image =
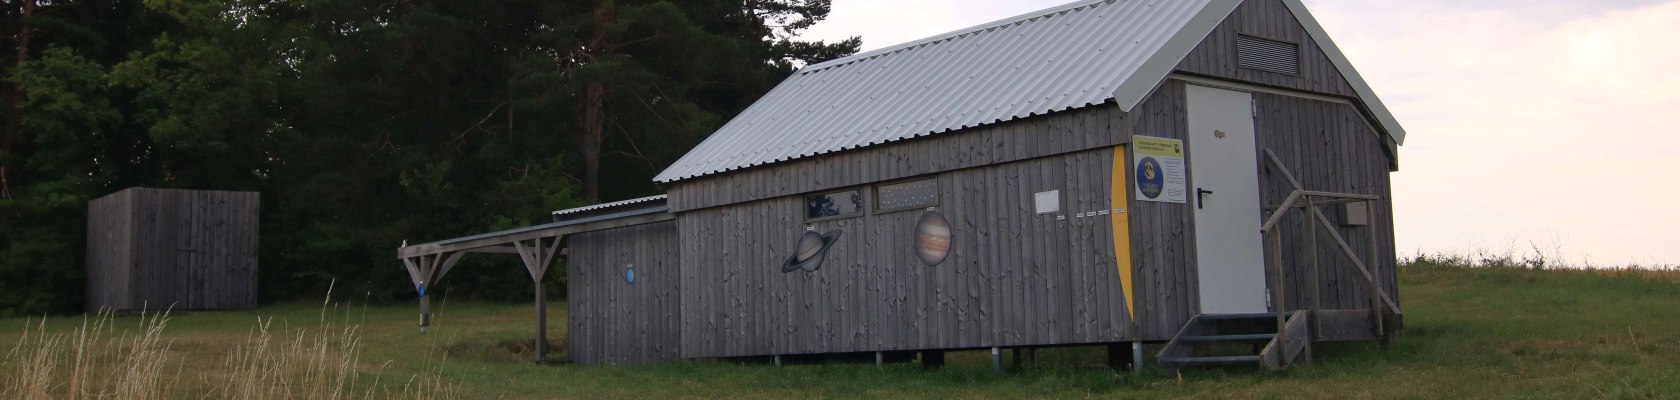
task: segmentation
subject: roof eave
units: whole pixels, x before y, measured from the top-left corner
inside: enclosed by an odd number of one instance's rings
[[[1125,79],[1112,95],[1113,99],[1124,112],[1130,112],[1153,92],[1172,72],[1179,63],[1220,24],[1233,13],[1242,0],[1213,0],[1181,28],[1135,72]]]
[[[1316,20],[1300,0],[1282,0],[1310,36],[1358,95],[1360,101],[1387,134],[1399,145],[1404,145],[1406,132],[1395,117],[1382,102],[1371,87],[1354,68],[1346,56],[1334,43],[1323,27]]]

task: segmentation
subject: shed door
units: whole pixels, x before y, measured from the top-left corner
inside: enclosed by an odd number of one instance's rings
[[[1206,314],[1225,313],[1263,313],[1267,311],[1265,279],[1261,234],[1262,210],[1259,196],[1256,143],[1251,94],[1192,85],[1187,85],[1188,135],[1192,191],[1189,201],[1194,213],[1201,312]]]

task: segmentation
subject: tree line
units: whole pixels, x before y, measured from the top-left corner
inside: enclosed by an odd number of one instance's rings
[[[375,301],[413,296],[393,251],[402,240],[426,241],[544,222],[550,210],[659,193],[650,178],[801,65],[850,55],[860,47],[857,37],[838,43],[799,40],[798,34],[827,17],[831,0],[6,0],[0,12],[0,113],[6,118],[0,126],[0,316],[79,311],[83,297],[86,203],[105,194],[133,186],[261,192],[260,288],[265,301],[318,297],[326,287]],[[463,298],[528,298],[531,288],[518,264],[480,260],[464,263],[441,288]]]

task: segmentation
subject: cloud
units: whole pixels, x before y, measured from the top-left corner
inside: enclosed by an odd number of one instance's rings
[[[1325,2],[1313,11],[1407,127],[1410,141],[1402,150],[1402,171],[1394,175],[1398,236],[1401,248],[1431,251],[1494,250],[1559,247],[1576,257],[1602,263],[1680,263],[1680,251],[1665,232],[1680,223],[1673,168],[1680,167],[1680,136],[1673,133],[1680,120],[1680,80],[1667,73],[1680,63],[1680,47],[1653,42],[1672,35],[1673,24],[1680,19],[1680,1],[1588,10],[1570,6],[1444,9],[1389,2]]]

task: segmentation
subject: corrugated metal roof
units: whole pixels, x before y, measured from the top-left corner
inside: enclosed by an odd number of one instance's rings
[[[666,199],[668,195],[658,195],[646,197],[599,204],[563,210],[553,211],[551,215],[558,216],[619,207],[621,206],[656,201],[661,201]]]
[[[1127,112],[1144,99],[1201,40],[1238,6],[1242,0],[1085,0],[807,67],[795,73],[655,178],[665,183],[727,171],[1096,105],[1114,100]]]
[[[1236,6],[1237,0],[1087,0],[807,67],[797,72],[655,178],[658,182],[670,182],[719,172],[782,161],[1105,103],[1116,91],[1198,15],[1211,8],[1224,8],[1196,39],[1202,37]],[[1215,2],[1226,3],[1226,7],[1208,7]]]

